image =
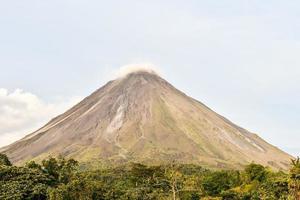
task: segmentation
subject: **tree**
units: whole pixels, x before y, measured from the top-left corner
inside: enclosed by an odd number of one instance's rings
[[[300,162],[299,158],[292,161],[292,166],[289,174],[282,172],[273,172],[267,168],[253,163],[247,166],[244,171],[229,170],[217,171],[208,170],[196,165],[189,165],[173,163],[168,165],[154,166],[150,166],[139,164],[126,164],[116,167],[102,168],[95,170],[90,169],[78,170],[78,162],[72,159],[56,158],[50,158],[39,164],[33,161],[26,163],[25,167],[10,166],[6,156],[2,156],[5,164],[0,164],[0,200],[18,200],[25,199],[42,200],[46,199],[55,200],[88,200],[99,199],[103,200],[116,199],[124,200],[133,199],[140,200],[138,199],[153,200],[157,199],[188,200],[211,199],[220,200],[236,200],[241,199],[248,200],[256,200],[260,199],[271,200],[300,200]]]
[[[246,176],[248,180],[250,182],[255,180],[261,182],[265,180],[267,176],[267,171],[265,167],[259,164],[252,163],[248,165],[247,165],[245,169]]]
[[[300,200],[300,159],[298,156],[296,159],[292,160],[291,166],[292,164],[292,166],[290,170],[289,176],[289,185],[290,195],[292,199],[296,200]]]
[[[167,166],[166,167],[165,174],[167,178],[169,185],[171,189],[172,195],[172,199],[175,200],[177,199],[177,195],[180,190],[182,186],[182,176],[183,176],[179,169],[179,166],[174,163],[176,162],[174,162]]]
[[[42,161],[42,165],[43,171],[52,176],[57,180],[58,180],[59,176],[59,168],[60,168],[58,163],[56,159],[51,157],[51,158]]]
[[[38,164],[34,161],[30,161],[26,163],[25,166],[26,167],[31,169],[35,169],[42,170],[42,166]]]
[[[286,200],[288,197],[289,190],[288,187],[288,175],[285,173],[280,171],[278,172],[269,172],[266,181],[265,181],[259,185],[259,187],[257,190],[261,199],[267,199]]]
[[[0,165],[11,166],[12,166],[12,165],[8,158],[5,154],[0,153]]]
[[[42,170],[46,173],[54,177],[58,184],[59,183],[68,183],[70,180],[72,174],[76,169],[78,166],[78,161],[76,161],[73,159],[69,159],[67,160],[61,157],[57,159],[55,158],[50,157],[49,159],[45,160],[42,161]],[[39,167],[32,163],[29,165],[33,167]]]
[[[217,171],[209,173],[204,177],[203,176],[202,184],[205,191],[208,195],[215,196],[219,196],[222,192],[230,189],[230,188],[238,186],[240,183],[240,173],[237,171]]]
[[[46,199],[47,195],[47,189],[51,181],[50,177],[40,171],[23,167],[9,166],[0,165],[0,199],[6,200],[10,199],[12,200],[31,199],[36,200],[34,199],[41,200]]]

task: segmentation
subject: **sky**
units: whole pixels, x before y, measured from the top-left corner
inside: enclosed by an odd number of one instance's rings
[[[174,0],[154,0],[150,1],[140,0],[113,0],[109,1],[95,0],[25,0],[12,0],[8,1],[0,0],[0,136],[0,146],[6,145],[20,138],[43,125],[50,119],[63,112],[114,77],[120,67],[125,65],[150,63],[158,68],[162,76],[180,90],[201,101],[214,110],[239,125],[259,135],[270,143],[294,155],[300,155],[300,90],[300,2],[296,0],[283,1],[279,0],[222,0],[188,0],[184,1]]]

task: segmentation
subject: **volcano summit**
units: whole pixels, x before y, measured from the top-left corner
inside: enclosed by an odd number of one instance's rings
[[[292,157],[266,142],[258,136],[234,124],[225,118],[219,115],[201,103],[179,91],[153,71],[137,70],[110,82],[61,115],[53,119],[42,128],[20,140],[0,150],[8,155],[13,162],[18,163],[33,159],[38,160],[43,159],[50,155],[54,156],[61,155],[74,158],[83,162],[90,162],[97,161],[105,163],[140,162],[148,164],[160,164],[175,161],[179,163],[192,163],[214,168],[239,168],[253,161],[277,169],[287,169]]]

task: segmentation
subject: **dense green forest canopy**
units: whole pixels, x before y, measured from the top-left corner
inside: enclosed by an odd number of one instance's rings
[[[242,171],[232,170],[220,170],[216,171],[205,169],[200,166],[194,165],[180,165],[175,163],[167,165],[155,166],[147,166],[136,163],[132,163],[111,168],[106,168],[94,170],[82,169],[77,161],[72,159],[56,158],[50,158],[43,160],[41,164],[36,163],[32,161],[21,167],[13,166],[5,154],[0,154],[0,200],[14,200],[25,199],[42,200],[46,199],[55,200],[92,200],[131,199],[135,200],[160,199],[181,199],[185,200],[212,199],[236,200],[241,199],[248,200],[257,200],[261,199],[272,200],[300,200],[300,163],[299,158],[291,161],[291,168],[288,174],[281,171],[275,172],[270,169],[258,164],[252,163],[247,166]]]

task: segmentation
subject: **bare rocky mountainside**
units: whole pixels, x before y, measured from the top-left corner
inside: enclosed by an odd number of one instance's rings
[[[125,76],[109,82],[69,110],[61,115],[53,119],[42,128],[20,140],[0,150],[8,155],[14,163],[23,163],[31,159],[40,160],[50,156],[61,156],[71,157],[83,162],[121,163],[126,162],[140,162],[148,164],[161,164],[175,161],[181,163],[194,163],[213,168],[240,168],[244,165],[253,161],[277,169],[287,169],[292,157],[261,139],[258,135],[251,133],[227,120],[196,100],[182,93],[156,74],[144,71],[136,71]]]

